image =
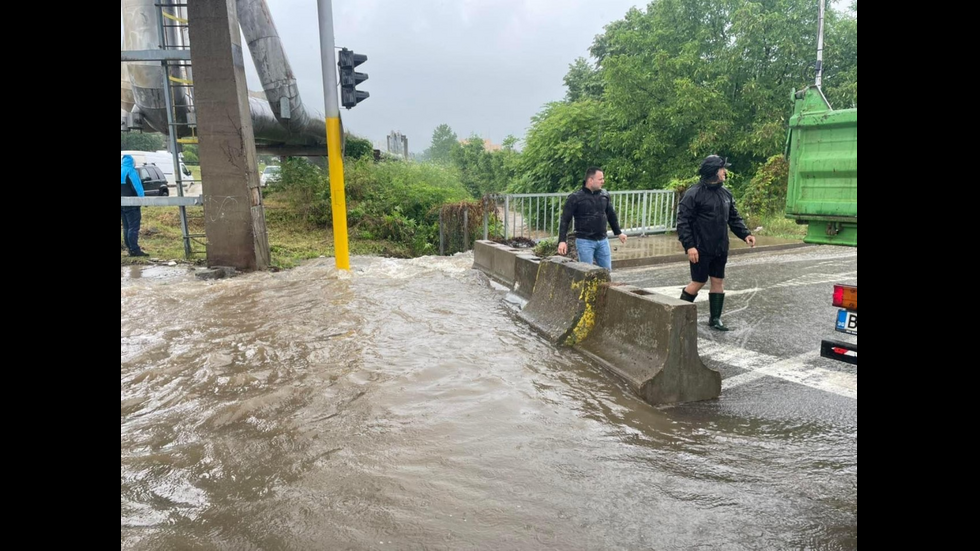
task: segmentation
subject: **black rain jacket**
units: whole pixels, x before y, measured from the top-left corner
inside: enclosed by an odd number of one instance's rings
[[[621,232],[617,216],[612,206],[610,194],[604,189],[593,192],[583,185],[580,189],[573,193],[567,198],[561,218],[558,242],[566,242],[570,222],[574,219],[575,237],[594,240],[607,239],[607,222],[617,237]]]
[[[751,234],[737,210],[731,192],[720,183],[710,184],[702,180],[688,190],[683,196],[678,207],[677,224],[678,237],[685,251],[693,247],[701,254],[713,256],[727,254],[729,250],[729,228],[739,238],[743,240]]]

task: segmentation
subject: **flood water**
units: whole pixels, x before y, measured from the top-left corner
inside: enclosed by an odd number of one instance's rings
[[[472,269],[471,254],[403,260],[353,256],[349,272],[335,270],[333,259],[321,259],[285,272],[248,274],[212,281],[197,280],[185,267],[121,267],[121,548],[128,549],[331,550],[389,549],[394,550],[857,549],[857,428],[822,427],[799,419],[761,419],[732,414],[717,401],[653,408],[574,350],[552,346],[517,318],[505,294]]]

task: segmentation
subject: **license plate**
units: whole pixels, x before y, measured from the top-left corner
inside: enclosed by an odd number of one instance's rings
[[[838,311],[836,322],[836,330],[848,334],[857,335],[857,312],[853,312],[842,309]]]

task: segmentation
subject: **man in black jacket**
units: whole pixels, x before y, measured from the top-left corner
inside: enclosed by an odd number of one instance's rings
[[[570,223],[574,217],[575,243],[579,261],[590,264],[594,261],[599,266],[611,271],[611,253],[606,232],[607,221],[613,232],[623,244],[627,242],[627,236],[621,232],[616,214],[612,206],[609,193],[602,189],[604,182],[604,175],[602,170],[596,167],[590,167],[587,171],[583,187],[573,193],[567,198],[561,218],[559,233],[558,254],[563,255],[567,253],[567,235]]]
[[[723,186],[730,165],[725,158],[715,155],[710,155],[702,161],[699,170],[701,179],[685,193],[678,207],[677,230],[679,239],[690,261],[691,282],[682,291],[680,299],[693,303],[696,296],[710,277],[709,304],[710,309],[709,326],[717,330],[729,331],[720,319],[724,304],[724,281],[729,245],[728,228],[751,247],[755,247],[755,238],[751,234],[737,210],[731,192]]]

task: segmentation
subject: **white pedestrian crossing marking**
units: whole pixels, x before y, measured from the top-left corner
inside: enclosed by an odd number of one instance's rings
[[[699,355],[703,358],[748,370],[749,372],[722,380],[723,391],[765,376],[776,377],[787,381],[857,400],[857,374],[842,372],[816,367],[808,367],[807,362],[819,358],[819,352],[810,352],[789,358],[782,358],[711,341],[699,341]]]

